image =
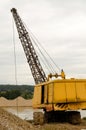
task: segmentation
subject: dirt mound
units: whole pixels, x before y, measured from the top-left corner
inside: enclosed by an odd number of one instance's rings
[[[23,120],[16,116],[11,114],[12,113],[9,113],[6,111],[2,109],[0,109],[0,130],[28,130],[33,127],[32,126],[31,124],[26,122],[27,121]]]
[[[13,107],[17,106],[22,107],[31,107],[32,105],[32,100],[31,99],[27,100],[21,97],[19,97],[13,100],[7,100],[6,98],[0,97],[0,107]]]

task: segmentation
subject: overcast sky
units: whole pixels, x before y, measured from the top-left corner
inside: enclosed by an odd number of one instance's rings
[[[11,12],[10,13],[11,8],[15,7],[17,9],[18,13],[28,27],[40,42],[59,67],[64,70],[68,78],[72,77],[79,78],[86,78],[86,0],[0,0],[0,84],[15,84],[15,76],[14,55],[13,34],[13,20]],[[17,84],[34,84],[34,81],[32,76],[23,50],[20,41],[19,41],[17,32],[15,26],[15,35],[16,53],[17,75]],[[58,73],[58,68],[57,71]]]

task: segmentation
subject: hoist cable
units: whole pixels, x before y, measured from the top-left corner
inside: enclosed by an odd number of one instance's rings
[[[27,29],[29,33],[30,38],[34,41],[33,42],[33,44],[34,42],[37,47],[40,53],[43,57],[45,61],[48,66],[49,68],[50,66],[50,70],[54,73],[55,73],[55,70],[53,66],[46,57],[43,53],[39,47],[37,43],[37,40],[33,40],[35,39],[36,39],[32,32],[31,32],[29,28],[28,30],[28,28],[24,22],[23,23],[24,25]],[[23,21],[23,20],[22,19],[22,21]],[[33,39],[33,37],[34,37],[34,38]],[[40,55],[39,54],[39,56],[40,56]]]
[[[49,54],[48,53],[44,48],[42,45],[41,43],[40,45],[40,43],[36,37],[32,34],[32,32],[30,33],[33,35],[37,42],[45,52],[47,55],[51,60],[56,67],[56,69],[57,67],[59,71],[60,69],[56,64]]]
[[[53,63],[58,69],[60,72],[61,69],[59,67],[54,61],[45,49],[39,41],[32,32],[26,25],[25,23],[24,23],[26,27],[31,34],[35,39],[37,42],[46,53]]]
[[[60,72],[61,70],[59,67],[54,61],[48,53],[44,48],[42,45],[42,43],[41,45],[39,41],[32,32],[26,25],[25,23],[24,23],[26,27],[31,34],[37,42],[45,52],[50,59],[56,67],[56,69],[57,67]]]
[[[47,67],[48,73],[48,75],[51,71],[51,70],[48,65],[43,58],[39,53],[38,51],[37,53],[43,64],[46,69]]]
[[[17,86],[17,68],[16,59],[16,55],[15,42],[15,33],[14,26],[14,22],[12,18],[13,30],[13,41],[14,53],[14,60],[15,72],[15,83]]]
[[[13,18],[12,17],[12,22],[13,34],[13,43],[14,55],[14,60],[15,72],[15,83],[17,86],[18,81],[17,83],[17,70],[16,57],[16,53],[15,40],[15,35],[14,22]],[[17,116],[18,114],[18,96],[16,100],[17,112]]]
[[[33,38],[30,36],[33,41],[39,50],[39,51],[43,57],[48,66],[49,68],[50,66],[50,70],[52,70],[53,74],[55,70],[54,69],[52,66],[52,64],[50,64],[46,57],[40,49],[39,47]],[[40,56],[40,55],[39,54],[39,56]]]

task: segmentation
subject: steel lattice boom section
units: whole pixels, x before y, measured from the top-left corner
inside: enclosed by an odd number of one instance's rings
[[[25,27],[19,15],[18,14],[16,9],[14,8],[12,8],[11,11],[13,15],[14,20],[16,25],[19,36],[19,38],[23,47],[25,54],[31,70],[32,74],[36,84],[42,83],[42,82],[46,81],[46,77],[45,72],[44,72],[40,63],[37,55],[33,46],[29,35],[26,29],[25,28]]]

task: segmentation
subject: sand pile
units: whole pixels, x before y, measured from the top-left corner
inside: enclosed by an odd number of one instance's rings
[[[22,107],[31,107],[32,105],[32,100],[31,99],[27,100],[21,97],[19,97],[13,100],[7,100],[6,98],[2,97],[0,97],[0,107],[13,107],[17,106]]]
[[[0,108],[0,130],[30,130],[31,127],[32,129],[32,125],[24,120],[23,120],[16,116],[11,114],[12,113],[9,113],[6,111]]]

